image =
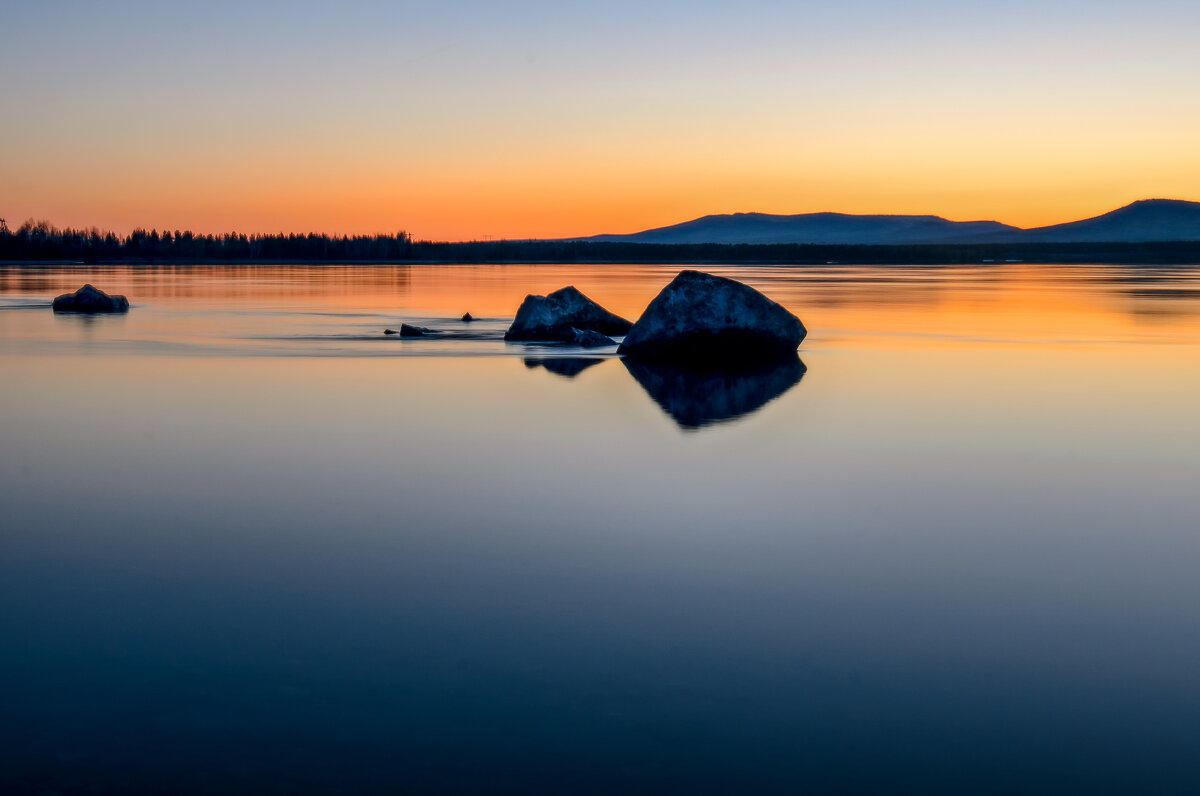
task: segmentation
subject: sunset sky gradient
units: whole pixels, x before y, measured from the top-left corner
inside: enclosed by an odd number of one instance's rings
[[[957,220],[988,218],[1028,227],[1096,215],[1142,197],[1200,198],[1200,4],[1181,0],[954,2],[947,0],[808,2],[397,2],[180,3],[0,2],[0,214],[12,227],[27,218],[127,232],[135,226],[202,231],[367,233],[406,230],[423,240],[554,237],[634,231],[724,212],[933,213]]]

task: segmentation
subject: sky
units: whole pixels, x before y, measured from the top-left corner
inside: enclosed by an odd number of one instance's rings
[[[1200,4],[1190,0],[1010,0],[1006,3],[939,0],[609,2],[439,0],[435,2],[152,2],[68,0],[0,1],[0,215],[12,227],[29,218],[125,233],[136,227],[199,231],[368,233],[406,231],[418,239],[453,240],[574,236],[638,231],[715,212],[921,213],[1035,226],[1090,217],[1144,197],[1200,199]]]

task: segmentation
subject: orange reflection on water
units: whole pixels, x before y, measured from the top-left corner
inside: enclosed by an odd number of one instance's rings
[[[1001,264],[946,267],[870,266],[712,266],[703,269],[748,282],[796,313],[810,330],[809,344],[846,335],[889,338],[919,336],[1024,340],[1098,341],[1162,336],[1193,340],[1200,336],[1200,269],[1128,266]],[[357,311],[455,318],[465,312],[496,319],[512,317],[526,293],[546,293],[571,283],[609,309],[633,320],[683,265],[639,265],[516,264],[512,265],[273,265],[0,267],[0,296],[44,300],[90,282],[107,291],[128,295],[134,306],[185,303],[191,308],[308,309],[319,312]]]
[[[845,332],[888,338],[896,335],[1031,341],[1109,341],[1167,335],[1195,339],[1200,335],[1200,274],[1194,269],[1145,269],[1104,266],[1013,265],[942,268],[850,268],[829,270],[819,277],[812,273],[805,284],[790,286],[784,302],[799,314],[814,333],[834,336]]]

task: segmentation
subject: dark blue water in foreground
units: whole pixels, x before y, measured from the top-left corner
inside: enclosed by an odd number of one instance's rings
[[[813,330],[799,352],[804,371],[775,376],[765,403],[739,404],[756,386],[638,376],[604,350],[590,363],[582,351],[506,345],[497,338],[524,292],[574,283],[618,311],[634,315],[672,275],[662,267],[539,267],[456,269],[182,269],[154,272],[5,269],[0,282],[0,792],[33,794],[502,792],[929,793],[1180,793],[1200,791],[1200,421],[1200,275],[1191,271],[1118,271],[1106,268],[729,270],[784,302]],[[63,288],[109,281],[135,304],[126,318],[55,316],[43,304]],[[466,309],[485,317],[463,337],[403,342],[379,333],[405,319],[451,332]]]

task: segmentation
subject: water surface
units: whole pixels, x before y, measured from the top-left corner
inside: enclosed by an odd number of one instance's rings
[[[666,266],[0,267],[0,778],[6,793],[525,792],[1186,792],[1200,788],[1200,543],[1195,485],[1200,481],[1200,272],[1190,269],[1009,265],[949,267],[712,268],[756,286],[797,313],[810,329],[795,368],[750,379],[638,372],[605,350],[505,344],[501,336],[523,295],[571,285],[632,319],[677,270]],[[54,315],[49,299],[86,282],[131,298],[128,316]],[[404,321],[439,330],[438,338],[411,340],[382,334]]]

